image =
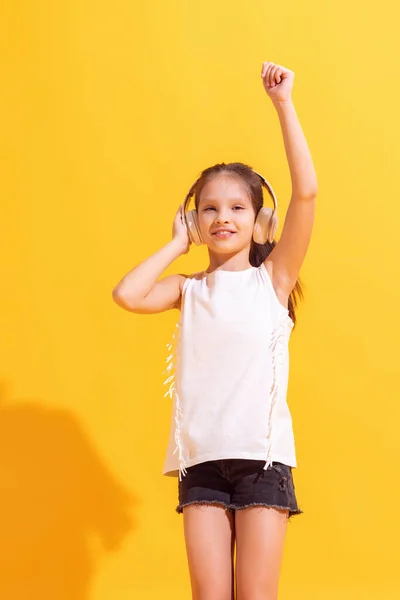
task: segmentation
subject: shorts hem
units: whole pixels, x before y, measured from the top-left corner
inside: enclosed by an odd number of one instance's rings
[[[223,502],[214,500],[193,500],[195,501],[191,501],[179,504],[176,508],[176,512],[180,515],[183,511],[183,507],[196,504],[199,505],[216,505],[226,509],[232,511],[231,506],[232,505],[228,505]]]
[[[251,503],[244,505],[239,506],[235,506],[231,505],[235,510],[241,510],[246,508],[259,506],[260,507],[274,508],[282,510],[288,510],[289,512],[288,516],[288,520],[297,515],[305,513],[302,509],[298,508],[294,509],[288,506],[277,505],[259,502],[254,502],[256,503]]]
[[[210,500],[195,500],[179,504],[176,508],[176,513],[181,514],[185,506],[194,505],[214,505],[219,506],[229,511],[233,512],[247,508],[256,506],[270,508],[274,508],[282,510],[289,510],[288,521],[293,517],[297,515],[304,514],[304,512],[301,508],[294,509],[290,507],[259,502],[251,503],[244,505],[239,506],[232,504],[227,504],[220,501]]]

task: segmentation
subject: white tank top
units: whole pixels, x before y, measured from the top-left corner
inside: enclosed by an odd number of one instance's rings
[[[293,467],[297,467],[291,414],[286,400],[289,369],[289,339],[294,324],[287,309],[279,302],[264,262],[258,267],[252,267],[242,271],[217,270],[212,273],[199,273],[185,280],[182,291],[180,318],[168,347],[167,367],[165,371],[169,375],[163,384],[170,384],[166,393],[173,401],[169,440],[162,474],[183,477],[186,473],[186,468],[205,461],[232,458],[265,460],[264,470],[275,460]]]

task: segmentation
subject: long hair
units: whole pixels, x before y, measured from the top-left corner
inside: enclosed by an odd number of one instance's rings
[[[222,162],[203,170],[195,183],[192,187],[194,190],[195,207],[197,211],[201,192],[206,183],[216,176],[221,175],[231,177],[243,185],[250,197],[256,217],[263,204],[263,188],[259,176],[253,171],[252,167],[241,162],[236,162],[226,163]],[[265,260],[274,248],[276,244],[275,240],[271,243],[267,241],[263,244],[257,244],[252,238],[249,256],[249,261],[252,266],[259,267]],[[294,287],[289,296],[288,303],[289,314],[295,325],[297,321],[295,310],[298,304],[299,299],[303,301],[304,295],[300,278],[298,278]]]

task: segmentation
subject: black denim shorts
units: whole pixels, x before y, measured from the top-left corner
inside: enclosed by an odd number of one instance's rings
[[[297,514],[303,513],[297,503],[292,472],[292,467],[276,461],[264,471],[265,460],[239,459],[221,459],[203,462],[187,468],[186,475],[178,482],[179,504],[175,510],[182,514],[184,506],[192,504],[213,504],[222,506],[231,511],[238,510],[252,506],[264,506],[285,509],[289,510],[288,519]]]

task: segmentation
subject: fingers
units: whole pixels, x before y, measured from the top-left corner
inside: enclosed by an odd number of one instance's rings
[[[271,64],[268,62],[263,62],[261,73],[261,77],[264,78],[269,64]]]
[[[278,65],[274,65],[274,66],[271,70],[271,82],[274,83],[280,83],[281,79],[282,68]]]
[[[264,80],[265,77],[265,82],[269,87],[273,87],[277,84],[281,82],[282,78],[283,69],[280,65],[276,65],[275,63],[267,61],[263,63],[262,68],[261,75]]]
[[[181,223],[182,224],[184,224],[184,212],[183,205],[181,204],[178,209],[175,218],[178,219],[178,215],[179,215]]]

